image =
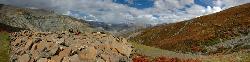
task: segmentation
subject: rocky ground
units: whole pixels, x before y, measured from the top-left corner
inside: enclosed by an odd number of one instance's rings
[[[128,43],[126,39],[122,38],[118,38],[111,35],[106,34],[102,32],[83,33],[78,31],[69,30],[69,31],[53,33],[47,32],[37,32],[27,31],[17,32],[12,34],[11,43],[11,62],[48,62],[46,61],[55,62],[128,62],[132,60],[130,59],[129,58],[132,50],[131,45],[131,44]]]

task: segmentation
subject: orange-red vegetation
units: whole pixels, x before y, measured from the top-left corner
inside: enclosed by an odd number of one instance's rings
[[[174,23],[168,24],[164,24],[150,28],[145,29],[138,35],[132,38],[130,38],[130,40],[140,42],[143,44],[150,46],[158,47],[164,49],[175,51],[187,51],[192,52],[192,50],[201,50],[198,48],[192,46],[200,46],[204,43],[214,42],[214,40],[227,40],[237,36],[244,35],[248,34],[250,31],[250,3],[230,8],[226,10],[217,13],[199,17],[197,18],[181,22]]]
[[[140,55],[136,55],[132,60],[134,61],[132,62],[150,62],[150,60],[145,56]]]
[[[132,58],[133,62],[203,62],[197,59],[183,59],[175,57],[167,57],[163,56],[154,58],[155,59],[150,59],[146,56],[140,55],[138,55],[134,56],[133,60]]]
[[[196,59],[182,59],[174,57],[174,58],[160,57],[156,58],[151,62],[202,62],[200,60]]]

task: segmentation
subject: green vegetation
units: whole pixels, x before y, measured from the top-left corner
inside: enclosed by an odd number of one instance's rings
[[[10,41],[9,36],[9,34],[5,32],[0,32],[0,62],[9,62],[9,56],[10,52],[9,54],[10,47],[9,46],[10,44],[9,39]]]

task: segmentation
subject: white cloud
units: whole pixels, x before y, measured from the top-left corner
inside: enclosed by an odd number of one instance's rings
[[[192,18],[206,14],[208,14],[220,11],[226,8],[244,3],[249,2],[250,2],[250,0],[217,0],[210,3],[212,6],[204,7],[194,3],[194,0],[155,0],[155,5],[154,7],[141,10],[142,9],[138,9],[121,4],[113,3],[112,0],[0,0],[0,3],[14,5],[23,7],[27,7],[38,8],[55,10],[56,12],[61,13],[65,15],[69,15],[80,18],[86,19],[90,21],[95,21],[93,20],[109,23],[127,23],[148,24],[169,23],[176,22],[186,20]],[[191,7],[186,7],[188,5]],[[202,0],[205,1],[207,0]],[[184,10],[179,10],[182,9]]]

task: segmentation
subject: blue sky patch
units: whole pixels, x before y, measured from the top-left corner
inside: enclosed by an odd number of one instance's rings
[[[154,1],[152,0],[114,0],[112,1],[119,4],[123,4],[126,5],[130,7],[135,7],[133,8],[141,9],[150,8],[154,6]]]

